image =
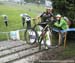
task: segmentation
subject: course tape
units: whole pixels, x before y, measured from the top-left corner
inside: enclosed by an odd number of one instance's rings
[[[62,32],[62,33],[66,32],[75,31],[75,28],[70,28],[66,30],[59,30],[55,28],[51,29],[56,32]]]
[[[56,32],[62,32],[62,33],[70,31],[75,31],[75,28],[70,28],[66,30],[59,30],[55,28],[51,29]],[[12,31],[8,32],[0,32],[0,34],[3,33],[1,34],[6,34],[11,32]],[[20,30],[15,30],[18,31],[25,31],[27,29],[22,29]]]
[[[0,32],[0,34],[6,34],[10,32],[8,32]]]

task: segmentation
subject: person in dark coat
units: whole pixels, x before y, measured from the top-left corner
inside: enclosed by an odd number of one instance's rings
[[[4,21],[6,28],[8,25],[8,16],[4,16]]]

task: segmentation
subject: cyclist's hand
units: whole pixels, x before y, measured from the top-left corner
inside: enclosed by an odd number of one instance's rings
[[[37,20],[35,19],[37,18],[32,18],[33,21]]]

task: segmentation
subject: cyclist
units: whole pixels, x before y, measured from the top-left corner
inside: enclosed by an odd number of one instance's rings
[[[52,12],[53,8],[51,7],[46,7],[46,11],[41,14],[38,18],[41,18],[41,26],[44,28],[47,24],[48,22],[53,20],[53,13]]]
[[[47,24],[49,24],[50,25],[53,20],[53,11],[52,13],[53,9],[52,7],[46,7],[46,11],[41,14],[38,18],[42,19],[41,20],[40,26],[41,25],[44,29]],[[45,32],[44,30],[42,34],[43,38],[44,44],[47,50],[48,48],[46,45],[46,40],[45,42],[46,36],[44,36],[45,33],[48,29],[46,27]],[[48,33],[48,35],[49,35],[49,34]],[[50,47],[50,46],[49,45],[49,47]]]
[[[57,14],[56,17],[56,22],[53,24],[60,30],[65,30],[69,28],[69,26],[67,22],[64,18],[65,17],[63,17],[59,14]],[[61,37],[59,46],[60,44],[61,46],[62,41],[63,43],[64,35],[66,33],[60,33]]]

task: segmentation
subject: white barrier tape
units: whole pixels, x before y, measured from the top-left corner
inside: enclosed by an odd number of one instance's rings
[[[1,34],[6,34],[10,32],[0,32],[0,34],[3,33]]]
[[[6,34],[11,32],[12,31],[8,32],[0,32],[0,34],[3,33],[1,34]],[[20,30],[14,30],[17,31],[25,31],[27,29],[22,29]]]

